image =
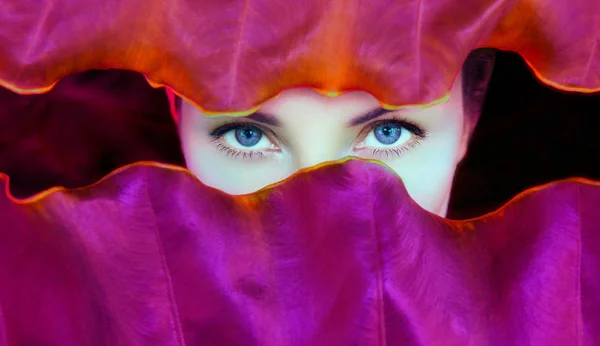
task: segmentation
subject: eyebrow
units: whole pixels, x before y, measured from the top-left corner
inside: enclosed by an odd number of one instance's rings
[[[246,116],[246,118],[265,124],[278,127],[281,126],[281,122],[275,117],[274,116],[258,112],[256,112]]]
[[[379,107],[375,109],[371,110],[352,119],[348,122],[348,126],[352,126],[351,127],[363,124],[386,114],[393,111]],[[247,118],[257,122],[277,127],[281,126],[281,123],[275,116],[259,112],[256,112],[246,116]]]
[[[369,111],[350,120],[348,123],[349,126],[355,126],[363,124],[371,120],[375,119],[388,113],[393,111],[394,110],[390,110],[379,107],[373,110]]]

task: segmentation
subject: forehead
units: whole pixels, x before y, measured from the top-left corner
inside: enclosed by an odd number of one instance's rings
[[[309,112],[346,113],[354,113],[372,109],[380,106],[380,103],[369,93],[362,91],[352,91],[333,97],[324,95],[312,89],[306,88],[295,88],[282,91],[279,95],[263,104],[260,108],[261,112],[275,115],[292,114]]]

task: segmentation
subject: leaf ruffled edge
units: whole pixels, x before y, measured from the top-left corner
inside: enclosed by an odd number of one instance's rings
[[[4,182],[5,195],[12,203],[25,206],[36,204],[42,204],[53,195],[67,195],[100,189],[105,184],[119,179],[130,174],[137,174],[141,171],[149,172],[163,170],[170,171],[176,174],[187,176],[191,183],[214,194],[240,201],[247,200],[259,201],[265,199],[268,195],[278,192],[284,186],[294,180],[301,179],[315,171],[330,166],[339,166],[351,163],[361,162],[360,169],[380,169],[386,177],[396,181],[405,191],[402,179],[389,167],[380,161],[364,159],[357,157],[348,157],[338,160],[325,162],[315,166],[304,169],[281,181],[269,185],[255,192],[241,195],[230,195],[222,191],[204,184],[189,170],[179,166],[150,161],[141,161],[121,167],[108,174],[99,180],[89,185],[75,188],[67,188],[60,186],[53,187],[26,198],[19,199],[10,193],[10,176],[0,172],[0,181]],[[573,177],[543,184],[529,188],[518,194],[496,210],[477,217],[460,220],[447,219],[426,211],[415,202],[414,207],[419,209],[419,213],[428,213],[433,217],[450,221],[458,228],[470,229],[473,223],[479,223],[503,215],[505,210],[519,205],[520,201],[560,185],[571,183],[587,186],[600,187],[600,182],[580,177]]]
[[[52,36],[44,37],[44,29],[60,19],[59,4],[70,0],[54,0],[41,9],[22,1],[22,13],[16,12],[16,17],[27,15],[33,19],[12,23],[10,13],[0,17],[6,19],[4,35],[0,29],[0,43],[5,47],[0,57],[0,85],[21,94],[48,92],[62,78],[70,74],[96,68],[119,68],[142,73],[153,87],[166,87],[197,106],[207,114],[246,115],[256,110],[261,104],[274,97],[283,90],[295,86],[292,82],[271,81],[264,85],[228,85],[226,90],[236,90],[240,101],[231,104],[232,94],[211,97],[221,97],[226,100],[206,101],[207,85],[212,83],[188,61],[184,64],[181,60],[197,49],[182,41],[172,39],[176,22],[173,17],[187,11],[183,3],[166,5],[161,0],[147,4],[149,14],[146,19],[134,15],[139,7],[135,0],[130,0],[110,9],[113,17],[107,16],[106,23],[84,28],[91,32],[81,32],[72,38],[73,44],[62,45],[63,52],[43,51],[50,45],[46,40],[62,38]],[[560,90],[589,93],[600,91],[600,17],[600,4],[595,0],[489,0],[474,13],[482,16],[480,22],[467,22],[472,32],[462,34],[454,42],[444,43],[448,36],[458,36],[452,23],[450,32],[432,32],[436,28],[423,29],[421,15],[417,20],[420,39],[425,35],[436,44],[443,44],[444,54],[455,54],[453,58],[440,65],[441,71],[455,71],[439,78],[429,90],[423,93],[403,90],[393,90],[382,96],[382,90],[360,89],[373,93],[386,108],[397,108],[409,105],[425,105],[443,101],[457,72],[460,68],[459,55],[465,56],[472,50],[483,47],[514,51],[520,54],[541,81]],[[330,65],[333,60],[324,61],[314,52],[333,43],[331,38],[317,40],[322,47],[308,48],[308,60],[301,60],[303,64],[311,63],[315,70],[292,71],[285,65],[288,80],[308,80],[303,84],[331,97],[356,89],[357,85],[384,85],[385,75],[376,76],[377,83],[367,82],[354,65],[341,58],[344,66],[350,66],[347,74],[359,79],[337,80],[341,74],[337,72],[322,78],[316,71]],[[325,14],[307,14],[316,17],[300,20],[315,20],[319,36],[326,37],[343,32],[344,25],[358,20],[360,3],[356,0],[351,7],[356,10],[351,16],[331,17],[337,7],[328,7],[317,2],[304,6],[324,6]],[[439,10],[445,10],[432,19],[436,23],[451,20],[451,10],[460,14],[460,3],[448,5],[442,2]],[[19,37],[10,39],[11,25],[27,27],[34,32],[33,38],[21,42]],[[215,13],[201,13],[205,18],[220,17],[219,7],[210,7],[211,0],[205,0],[200,4]],[[190,28],[184,28],[184,33],[196,35],[198,45],[208,42],[206,37]],[[234,12],[220,24],[233,28],[239,20]],[[101,14],[109,10],[100,2],[90,6],[88,11]],[[356,48],[357,42],[350,41],[341,43],[349,53]],[[393,102],[404,98],[395,94],[408,93],[408,103]],[[240,59],[240,47],[236,45],[232,59]],[[165,18],[159,29],[153,20],[157,17]],[[576,22],[571,21],[575,14],[588,14]],[[219,104],[221,109],[212,110],[206,103]],[[396,19],[387,19],[387,25],[394,27]],[[248,0],[234,4],[246,8]],[[272,78],[279,70],[266,70]],[[172,44],[171,50],[160,49],[165,44]],[[332,89],[324,90],[323,85],[338,85]],[[287,51],[283,48],[277,53],[284,57]],[[261,89],[260,94],[247,88]],[[394,11],[401,13],[401,3]],[[8,4],[14,4],[14,0],[3,0]],[[156,47],[143,42],[155,42]],[[20,52],[25,56],[16,59]],[[423,52],[414,52],[419,57]],[[287,64],[298,63],[290,60]],[[472,16],[465,20],[474,20]]]

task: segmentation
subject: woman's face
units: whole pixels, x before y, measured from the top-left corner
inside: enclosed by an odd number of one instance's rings
[[[395,111],[384,111],[376,99],[366,92],[352,92],[333,98],[322,95],[311,89],[289,89],[267,102],[254,114],[246,117],[206,116],[191,104],[183,101],[180,113],[180,134],[187,167],[205,184],[231,194],[246,194],[286,178],[301,169],[348,156],[355,156],[380,160],[393,169],[402,179],[410,195],[422,208],[445,217],[456,166],[464,155],[469,131],[463,114],[461,80],[457,78],[447,101],[422,109],[406,108]]]

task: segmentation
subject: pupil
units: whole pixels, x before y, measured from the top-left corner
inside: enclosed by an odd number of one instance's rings
[[[252,137],[253,133],[254,134],[253,130],[249,129],[246,129],[242,131],[244,137],[248,138]]]
[[[235,132],[236,139],[242,146],[249,147],[256,145],[262,137],[262,131],[254,126],[245,126],[236,129]]]

